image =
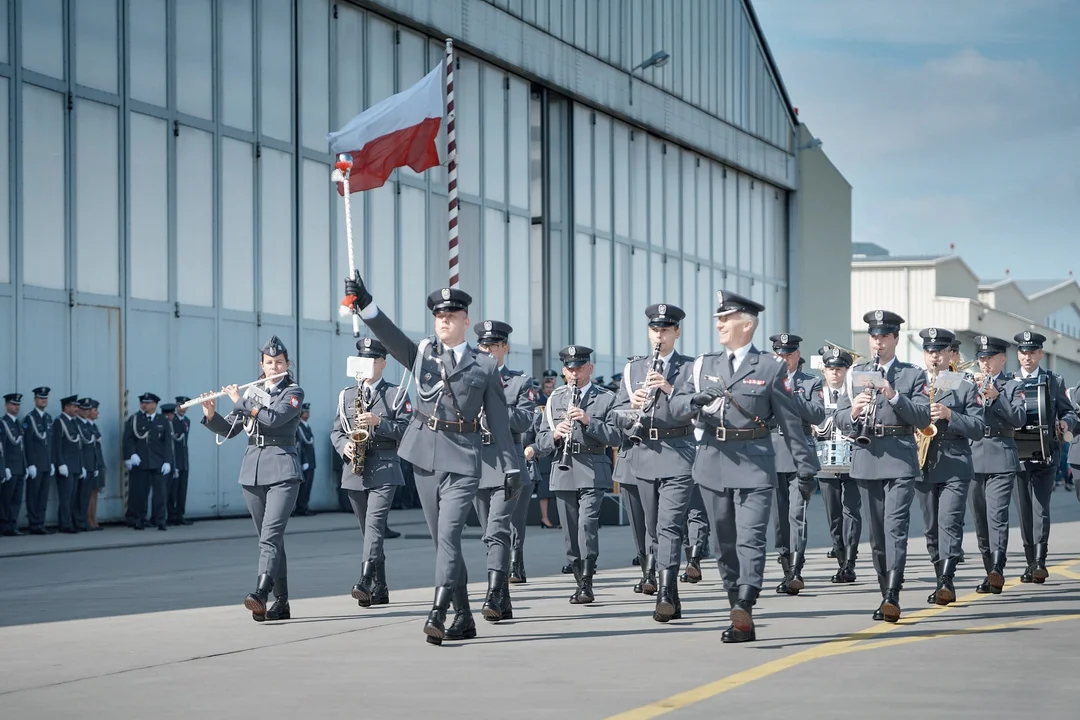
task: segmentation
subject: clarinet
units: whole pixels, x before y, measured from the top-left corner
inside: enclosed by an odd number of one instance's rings
[[[643,405],[636,421],[629,434],[629,440],[634,444],[640,444],[643,440],[642,434],[643,430],[643,418],[647,413],[651,421],[654,417],[661,390],[658,386],[646,399]],[[662,365],[662,360],[660,355],[661,349],[661,343],[657,342],[655,345],[651,365],[651,371],[659,372]]]
[[[571,469],[570,462],[571,456],[570,447],[572,443],[572,439],[577,425],[577,420],[571,422],[570,432],[564,439],[562,453],[556,468],[562,471],[568,471]],[[580,401],[580,390],[575,381],[571,382],[572,393],[567,408],[567,414],[579,405]]]

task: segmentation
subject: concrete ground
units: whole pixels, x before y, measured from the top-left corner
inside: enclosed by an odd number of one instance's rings
[[[485,563],[477,529],[469,528],[466,543],[478,639],[429,647],[420,631],[432,596],[433,550],[419,511],[394,511],[390,523],[405,535],[387,544],[391,605],[364,611],[347,594],[358,577],[360,536],[350,515],[328,514],[290,520],[288,540],[293,621],[255,624],[240,603],[254,585],[257,553],[250,520],[207,521],[163,532],[120,529],[74,536],[0,538],[0,717],[133,717],[136,713],[165,718],[252,716],[262,718],[369,716],[416,717],[434,710],[440,720],[477,717],[714,718],[733,713],[748,717],[1012,717],[1037,713],[1042,718],[1075,718],[1080,697],[1075,665],[1080,641],[1080,505],[1071,493],[1055,492],[1049,580],[1043,586],[1018,584],[1023,551],[1014,525],[1007,590],[996,597],[972,593],[982,573],[973,535],[964,541],[969,558],[958,575],[958,602],[946,609],[926,605],[933,578],[915,509],[901,624],[874,623],[869,616],[880,600],[864,542],[857,585],[840,587],[827,582],[836,565],[825,557],[825,525],[819,497],[811,503],[809,587],[796,598],[773,593],[780,569],[770,558],[768,583],[755,611],[759,642],[735,646],[720,644],[720,632],[729,623],[714,563],[707,564],[704,582],[683,588],[684,619],[663,626],[651,620],[651,600],[633,593],[632,542],[626,527],[602,529],[596,604],[576,607],[568,603],[572,582],[558,572],[564,562],[562,532],[529,528],[527,550],[528,584],[512,589],[516,619],[492,625],[479,618]]]

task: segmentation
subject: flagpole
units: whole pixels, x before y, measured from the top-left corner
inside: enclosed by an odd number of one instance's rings
[[[459,288],[458,250],[459,241],[458,226],[458,200],[456,150],[455,109],[453,75],[453,41],[447,37],[445,54],[446,60],[446,103],[447,125],[447,161],[448,183],[448,236],[449,258],[449,288]]]
[[[349,264],[349,278],[354,277],[356,269],[351,218],[350,185],[350,176],[353,163],[352,155],[347,153],[337,155],[336,168],[336,174],[340,174],[340,180],[342,184],[344,203],[348,260]],[[360,320],[357,314],[352,313],[353,337],[360,337]]]

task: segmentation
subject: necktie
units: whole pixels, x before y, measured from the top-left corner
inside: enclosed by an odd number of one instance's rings
[[[735,372],[735,358],[733,353],[728,353],[728,363],[729,377],[733,376]]]
[[[832,404],[837,403],[838,399],[838,391],[835,389],[831,389],[830,394],[830,400]]]
[[[452,348],[446,348],[445,353],[446,357],[446,361],[450,369],[456,368],[456,354]]]

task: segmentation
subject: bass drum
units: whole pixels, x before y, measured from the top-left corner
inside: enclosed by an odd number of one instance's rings
[[[1020,461],[1051,465],[1055,449],[1054,434],[1054,419],[1051,412],[1052,408],[1048,383],[1045,375],[1037,378],[1022,381],[1022,389],[1025,394],[1026,418],[1024,426],[1016,431],[1015,438]]]
[[[821,473],[850,474],[851,470],[853,450],[853,445],[850,440],[842,439],[816,440],[816,448]]]

